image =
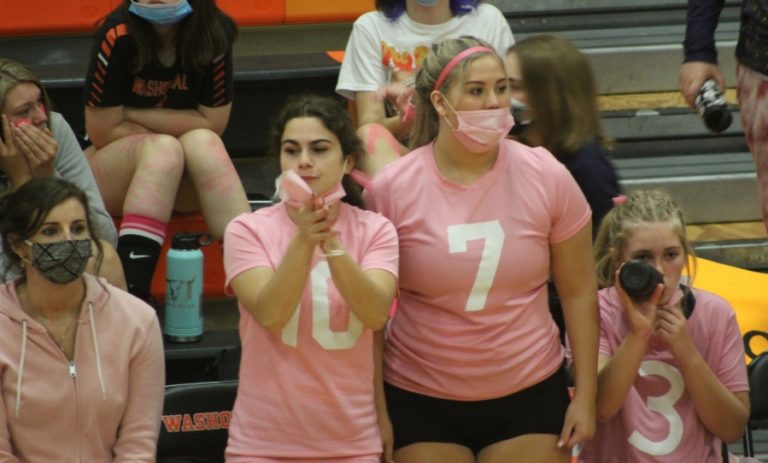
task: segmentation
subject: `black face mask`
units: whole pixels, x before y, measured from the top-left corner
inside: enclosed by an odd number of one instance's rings
[[[31,265],[41,273],[45,278],[53,283],[60,284],[70,283],[78,278],[84,273],[88,259],[92,256],[91,239],[67,240],[46,243],[34,243],[26,241],[31,248]]]

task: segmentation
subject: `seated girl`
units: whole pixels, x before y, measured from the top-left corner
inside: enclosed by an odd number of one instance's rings
[[[639,191],[629,195],[625,202],[608,212],[601,225],[595,244],[600,290],[601,337],[598,364],[598,386],[597,415],[600,422],[597,435],[585,448],[582,457],[584,462],[681,462],[722,463],[721,442],[734,442],[741,437],[750,412],[748,385],[742,340],[733,310],[721,296],[692,287],[681,278],[683,271],[694,274],[688,263],[693,251],[686,237],[683,215],[679,207],[667,194],[657,191]],[[649,298],[631,298],[617,281],[620,269],[630,259],[643,260],[662,275],[663,283],[658,283]]]

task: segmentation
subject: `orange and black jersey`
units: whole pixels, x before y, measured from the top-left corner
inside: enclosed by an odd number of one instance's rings
[[[83,101],[85,105],[93,107],[104,107],[125,106],[137,108],[160,107],[174,109],[195,109],[199,106],[218,107],[231,103],[233,96],[232,60],[232,43],[235,30],[234,25],[222,16],[220,20],[229,39],[229,46],[226,54],[219,56],[202,72],[182,69],[178,62],[168,67],[152,63],[137,73],[133,72],[136,47],[124,22],[109,17],[97,33],[91,54]]]

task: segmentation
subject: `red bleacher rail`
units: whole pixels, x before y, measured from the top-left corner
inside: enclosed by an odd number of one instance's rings
[[[330,22],[345,22],[354,21],[357,17],[363,13],[374,9],[374,0],[326,0],[322,1],[312,0],[285,0],[285,9],[286,17],[285,22],[288,24],[307,23]]]
[[[284,0],[217,0],[217,5],[234,19],[239,26],[273,25],[285,23],[286,7]]]
[[[31,35],[45,35],[75,33],[90,33],[94,31],[98,21],[123,1],[121,0],[0,0],[0,36]],[[217,0],[218,6],[235,19],[239,26],[248,26],[334,22],[351,22],[364,12],[374,9],[374,0]]]
[[[1,0],[0,5],[0,35],[36,35],[59,34],[94,31],[97,22],[111,10],[110,0]]]
[[[209,232],[201,213],[197,212],[189,213],[178,213],[173,214],[166,231],[166,238],[161,253],[159,261],[154,274],[151,286],[151,294],[159,301],[164,303],[166,292],[166,255],[170,247],[172,235],[182,232]],[[223,264],[223,255],[220,241],[213,241],[210,245],[201,247],[204,257],[203,297],[220,297],[225,295],[224,289],[225,275]],[[115,224],[119,228],[121,217],[113,217]]]

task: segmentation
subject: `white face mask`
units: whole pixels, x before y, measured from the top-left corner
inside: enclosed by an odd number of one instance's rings
[[[456,111],[446,100],[446,104],[455,112],[457,120],[457,127],[453,127],[447,117],[445,119],[452,130],[454,136],[467,150],[477,153],[482,153],[491,150],[501,142],[515,124],[510,112],[507,108],[467,111]]]
[[[510,134],[515,135],[519,135],[530,125],[532,121],[529,110],[530,110],[529,105],[513,97],[510,97],[510,111],[515,122]],[[528,118],[523,116],[528,113]]]
[[[531,120],[530,113],[527,118],[523,116],[530,109],[528,104],[521,101],[513,97],[510,97],[510,109],[511,113],[515,120],[515,124],[530,124]]]
[[[276,180],[276,195],[282,200],[295,207],[300,207],[305,204],[314,194],[307,182],[303,179],[293,170],[290,169],[283,172]],[[342,174],[337,184],[322,196],[323,203],[323,207],[328,208],[346,196],[346,193],[341,182],[347,165],[346,157],[345,159]]]

